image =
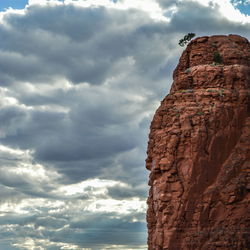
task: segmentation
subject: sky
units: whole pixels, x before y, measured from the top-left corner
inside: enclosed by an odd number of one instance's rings
[[[197,36],[221,34],[238,34],[250,39],[250,1],[208,0],[68,0],[63,1],[51,0],[5,0],[0,2],[0,144],[0,249],[14,250],[103,249],[146,249],[147,232],[145,215],[148,190],[148,172],[145,168],[145,162],[149,128],[153,115],[160,102],[169,91],[172,81],[172,73],[183,50],[177,43],[186,33],[193,32]]]

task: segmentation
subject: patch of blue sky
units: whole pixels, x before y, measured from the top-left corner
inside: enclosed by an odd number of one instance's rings
[[[6,9],[10,7],[14,9],[23,9],[26,5],[28,2],[28,0],[3,0],[1,1],[0,2],[0,11],[4,11]]]
[[[240,10],[241,13],[248,15],[250,15],[250,0],[231,0],[231,1],[236,8]]]

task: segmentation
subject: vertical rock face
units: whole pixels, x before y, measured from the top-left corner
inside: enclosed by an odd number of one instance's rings
[[[191,41],[182,55],[178,65],[174,72],[174,81],[169,95],[164,98],[153,119],[149,137],[146,166],[150,173],[149,181],[150,189],[149,193],[147,218],[148,226],[148,245],[150,250],[171,249],[200,249],[250,249],[250,115],[250,45],[247,39],[236,35],[203,37]]]

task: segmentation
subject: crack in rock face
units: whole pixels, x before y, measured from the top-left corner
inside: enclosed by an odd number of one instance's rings
[[[247,39],[237,35],[201,37],[191,41],[183,53],[173,74],[174,81],[169,95],[165,97],[154,116],[150,129],[146,163],[146,168],[150,171],[147,219],[148,227],[148,250],[171,250],[200,249],[204,250],[225,249],[250,249],[250,114],[250,44]]]

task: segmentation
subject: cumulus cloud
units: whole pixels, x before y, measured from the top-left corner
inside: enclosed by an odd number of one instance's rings
[[[114,1],[47,1],[39,1],[31,0],[24,10],[15,10],[9,9],[1,13],[0,34],[3,38],[0,45],[0,175],[0,239],[0,248],[9,249],[85,249],[146,249],[146,232],[145,217],[147,189],[147,173],[144,167],[148,130],[154,111],[168,91],[172,80],[172,72],[182,51],[178,44],[179,39],[189,32],[194,32],[198,35],[237,33],[249,38],[249,17],[238,12],[229,1],[225,1],[229,15],[225,14],[222,10],[220,1],[179,0],[137,1],[124,0]]]
[[[24,14],[20,15],[11,12],[3,17],[3,21],[7,25],[1,25],[0,34],[5,37],[1,52],[1,84],[6,84],[12,81],[26,81],[47,82],[50,78],[52,81],[57,77],[64,77],[74,83],[87,83],[100,85],[104,83],[109,77],[115,73],[117,63],[120,64],[129,57],[136,61],[140,61],[141,53],[142,49],[139,49],[145,39],[142,34],[138,33],[137,29],[143,26],[151,26],[151,20],[144,12],[137,10],[116,10],[99,7],[93,8],[76,7],[72,5],[47,6],[31,5]],[[149,33],[148,36],[154,35]]]

